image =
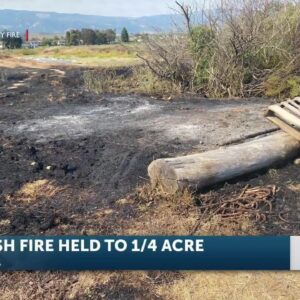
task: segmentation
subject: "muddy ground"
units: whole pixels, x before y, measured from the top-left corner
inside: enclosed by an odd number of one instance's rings
[[[156,234],[187,234],[194,224],[189,224],[189,212],[196,214],[196,205],[177,211],[183,223],[185,219],[188,228],[182,229],[166,222],[146,227],[141,218],[150,219],[157,216],[157,211],[169,209],[167,203],[163,208],[154,200],[141,204],[135,189],[148,183],[147,167],[155,158],[168,157],[214,149],[223,145],[246,140],[262,133],[275,130],[274,126],[264,119],[265,108],[274,101],[265,99],[245,99],[219,100],[185,97],[169,102],[153,98],[134,95],[97,95],[85,89],[82,78],[83,69],[64,66],[44,68],[28,67],[6,68],[1,67],[0,93],[0,234]],[[212,197],[229,196],[240,191],[248,184],[252,186],[276,185],[280,190],[277,194],[273,213],[264,224],[255,224],[258,234],[300,234],[299,216],[300,176],[299,167],[288,161],[282,166],[225,184],[203,193],[210,193]],[[144,287],[135,291],[112,281],[112,285],[120,287],[110,293],[115,293],[111,299],[130,299],[152,294]],[[78,281],[78,274],[69,274],[67,281],[59,292],[64,300],[73,279]],[[96,298],[108,289],[103,285],[96,285],[89,291]],[[26,275],[25,281],[36,281],[43,286],[46,276]],[[278,218],[278,213],[283,210],[291,212],[284,217],[292,221],[286,223]],[[18,274],[4,277],[2,289]],[[50,273],[50,282],[59,281],[62,275]],[[172,273],[171,280],[178,276]],[[31,291],[37,288],[34,282]]]

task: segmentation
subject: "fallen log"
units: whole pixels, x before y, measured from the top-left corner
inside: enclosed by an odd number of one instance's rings
[[[300,152],[300,143],[294,138],[283,132],[280,132],[244,143],[202,153],[180,157],[164,159],[159,159],[152,162],[148,168],[148,172],[153,186],[160,185],[166,192],[173,193],[186,189],[193,190],[198,190],[211,185],[222,182],[263,169],[267,168],[282,161],[296,157]]]

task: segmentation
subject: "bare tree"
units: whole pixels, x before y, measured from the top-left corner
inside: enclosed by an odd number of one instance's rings
[[[181,13],[183,15],[186,23],[186,27],[190,36],[192,33],[192,13],[193,15],[192,9],[190,5],[186,5],[186,4],[175,1],[176,6],[177,5],[180,14]]]
[[[182,91],[188,89],[193,81],[193,76],[194,62],[188,47],[188,39],[192,32],[192,10],[190,6],[184,4],[176,1],[176,4],[180,13],[184,16],[187,32],[181,33],[176,32],[167,34],[160,34],[149,36],[145,39],[146,51],[138,53],[138,57],[142,59],[153,73],[159,77],[170,81],[179,85]]]
[[[158,35],[150,37],[145,41],[146,49],[145,53],[139,53],[138,55],[146,64],[153,73],[162,79],[168,80],[179,85],[182,91],[188,88],[192,80],[193,65],[193,61],[186,45],[187,45],[186,36],[178,34],[167,34],[163,35]]]

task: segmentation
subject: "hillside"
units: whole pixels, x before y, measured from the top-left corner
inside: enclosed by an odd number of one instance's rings
[[[148,33],[158,31],[170,31],[174,26],[174,21],[178,23],[182,22],[182,18],[177,15],[159,15],[135,18],[121,17],[111,17],[87,15],[46,12],[20,11],[16,10],[0,10],[0,30],[4,30],[4,29],[23,32],[27,28],[33,33],[49,33],[47,34],[63,33],[70,29],[90,28],[97,29],[105,29],[109,28],[116,29],[118,33],[125,25],[131,33]]]

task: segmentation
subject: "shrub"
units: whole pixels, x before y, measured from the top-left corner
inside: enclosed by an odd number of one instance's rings
[[[221,6],[214,9],[212,13],[205,11],[202,25],[192,23],[193,17],[192,7],[177,2],[179,9],[186,21],[186,33],[173,35],[172,39],[168,38],[153,38],[146,42],[149,53],[140,55],[146,62],[150,70],[159,77],[170,81],[178,85],[182,91],[191,91],[204,94],[211,97],[260,96],[266,95],[275,97],[298,96],[300,90],[299,81],[300,71],[298,61],[300,45],[300,5],[298,1],[288,0],[284,1],[278,0],[223,0]],[[177,41],[177,45],[171,41]]]
[[[198,90],[205,89],[205,85],[207,85],[209,78],[209,74],[208,72],[210,64],[211,59],[214,51],[215,45],[214,46],[215,40],[215,35],[213,31],[210,27],[204,26],[196,26],[192,28],[190,37],[189,42],[189,48],[191,51],[195,61],[195,69],[193,81],[193,88]]]
[[[270,97],[283,98],[294,98],[300,95],[300,76],[296,75],[287,74],[285,78],[282,74],[279,75],[273,74],[269,76],[265,83],[265,90],[266,95]]]

